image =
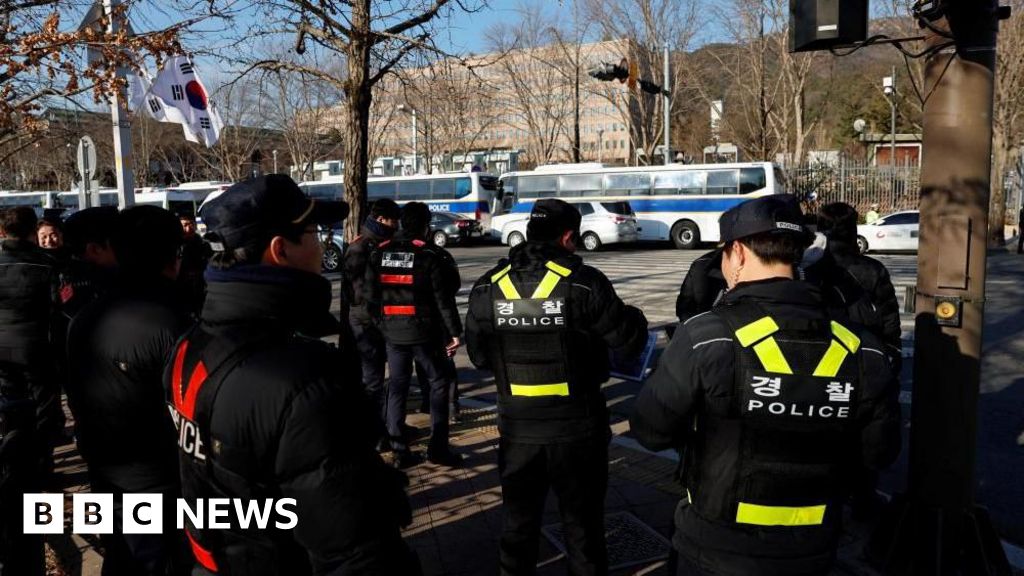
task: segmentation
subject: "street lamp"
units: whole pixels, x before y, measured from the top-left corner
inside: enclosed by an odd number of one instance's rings
[[[399,104],[396,110],[403,112],[411,113],[412,119],[412,128],[413,150],[413,165],[414,173],[418,173],[418,156],[417,133],[417,110],[414,108],[406,104]]]
[[[896,89],[895,83],[896,77],[896,70],[894,65],[891,76],[883,78],[883,92],[889,101],[891,110],[891,130],[890,153],[890,163],[894,170],[896,165]]]

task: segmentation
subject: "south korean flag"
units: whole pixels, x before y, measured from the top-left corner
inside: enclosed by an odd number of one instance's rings
[[[186,131],[186,139],[202,141],[207,147],[212,147],[219,138],[223,123],[213,103],[209,99],[207,90],[197,74],[193,63],[185,56],[178,56],[167,60],[148,92],[148,113],[159,121],[181,123]],[[163,119],[160,112],[154,112],[158,108],[162,109]]]

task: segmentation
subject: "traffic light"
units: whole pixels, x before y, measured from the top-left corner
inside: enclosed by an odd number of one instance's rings
[[[866,40],[868,27],[868,0],[790,0],[790,21],[789,48],[790,52],[825,50],[841,46],[849,46]]]
[[[629,79],[629,71],[624,67],[617,65],[608,63],[604,63],[599,66],[592,69],[587,73],[598,80],[605,81],[618,80],[621,82]]]

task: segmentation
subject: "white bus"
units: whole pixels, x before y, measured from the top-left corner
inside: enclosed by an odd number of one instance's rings
[[[179,216],[186,215],[195,218],[199,208],[209,193],[199,194],[189,191],[185,191],[178,189],[167,189],[141,192],[135,193],[135,201],[136,205],[146,204],[159,206]]]
[[[557,198],[569,201],[628,201],[636,214],[640,240],[672,240],[678,248],[694,249],[702,242],[715,242],[719,240],[718,219],[724,211],[750,198],[784,192],[784,179],[780,170],[770,162],[696,165],[675,164],[662,166],[606,168],[599,164],[571,164],[542,166],[532,171],[509,172],[501,176],[502,199],[501,210],[506,213],[492,220],[492,234],[501,234],[501,229],[510,222],[528,217],[534,201],[543,198]]]
[[[79,193],[76,191],[57,193],[53,207],[66,209],[63,215],[65,218],[79,209]],[[108,206],[119,207],[119,202],[118,192],[116,188],[100,188],[98,192],[100,200],[99,206]]]
[[[427,204],[431,211],[455,213],[467,218],[471,218],[481,223],[481,227],[486,231],[490,225],[491,215],[498,206],[498,178],[490,174],[478,172],[386,177],[370,177],[367,186],[367,197],[370,202],[382,198],[390,198],[400,204],[412,201],[418,201]],[[344,197],[344,185],[341,177],[327,177],[321,180],[299,183],[310,197],[340,200]]]
[[[0,210],[22,206],[28,206],[36,209],[37,215],[41,216],[44,209],[53,207],[53,198],[56,193],[50,192],[28,192],[0,191]]]

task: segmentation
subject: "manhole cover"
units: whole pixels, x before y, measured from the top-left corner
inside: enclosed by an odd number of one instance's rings
[[[605,515],[605,525],[609,570],[616,570],[636,565],[667,559],[671,544],[662,535],[629,512],[623,511]],[[541,532],[561,553],[566,553],[562,523],[544,526]]]

